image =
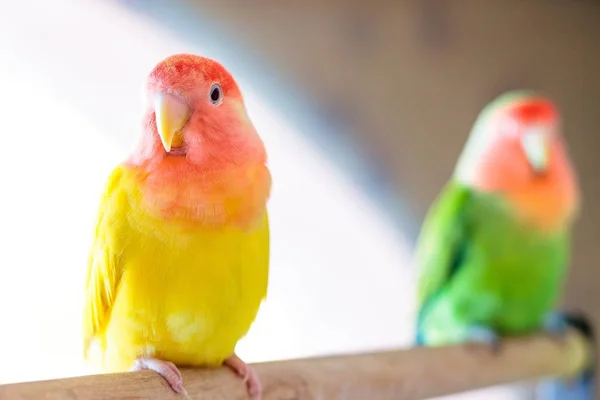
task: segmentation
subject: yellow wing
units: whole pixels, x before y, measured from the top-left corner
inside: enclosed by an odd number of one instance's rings
[[[87,358],[90,346],[94,338],[103,331],[108,321],[121,276],[123,271],[118,259],[123,245],[122,241],[125,237],[123,221],[126,221],[127,203],[124,193],[120,190],[124,167],[120,166],[113,170],[108,179],[101,198],[94,237],[89,255],[84,302],[83,328],[84,344],[84,357]]]

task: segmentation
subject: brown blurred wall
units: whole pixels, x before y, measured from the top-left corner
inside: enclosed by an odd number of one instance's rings
[[[202,10],[223,21],[243,43],[264,56],[323,105],[351,118],[352,133],[376,149],[391,171],[395,184],[411,197],[411,207],[421,218],[451,171],[475,116],[482,106],[503,90],[526,87],[542,90],[557,100],[563,111],[567,138],[583,187],[584,211],[576,229],[574,267],[567,294],[567,304],[584,307],[600,319],[600,266],[596,260],[600,234],[600,183],[596,176],[600,169],[600,61],[600,3],[593,1],[542,0],[534,1],[487,0],[401,1],[306,0],[302,2],[256,0],[252,1],[202,2]]]
[[[286,78],[303,87],[322,108],[343,116],[352,129],[347,132],[375,149],[391,173],[395,186],[402,191],[419,220],[449,175],[473,121],[482,106],[503,90],[526,87],[542,90],[557,100],[563,111],[567,138],[583,187],[584,211],[576,229],[574,263],[566,296],[566,304],[589,310],[600,324],[600,267],[596,259],[600,233],[600,184],[596,174],[600,169],[598,130],[600,126],[600,4],[595,1],[541,0],[533,1],[505,0],[419,0],[411,1],[305,0],[301,2],[273,0],[207,2],[195,2],[204,15],[225,24],[238,40],[284,72]]]

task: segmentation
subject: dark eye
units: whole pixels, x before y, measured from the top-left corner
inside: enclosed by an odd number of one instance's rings
[[[222,98],[222,91],[220,86],[218,83],[214,83],[211,87],[209,95],[212,103],[216,105],[217,105],[221,102]]]

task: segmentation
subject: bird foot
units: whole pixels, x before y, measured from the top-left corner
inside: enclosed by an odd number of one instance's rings
[[[248,392],[251,398],[255,400],[260,400],[262,397],[262,389],[261,384],[257,376],[251,368],[236,355],[234,354],[224,361],[224,365],[228,367],[233,370],[236,374],[243,378],[243,382],[246,384]]]
[[[187,398],[189,398],[187,391],[183,385],[183,378],[181,373],[174,363],[167,361],[160,360],[155,358],[141,357],[136,360],[131,370],[132,371],[150,370],[155,372],[162,376],[173,390],[177,393],[181,394]]]
[[[478,343],[483,344],[491,348],[493,353],[498,353],[500,346],[500,336],[492,329],[488,327],[480,325],[474,325],[468,328],[467,333],[466,341],[470,343]]]

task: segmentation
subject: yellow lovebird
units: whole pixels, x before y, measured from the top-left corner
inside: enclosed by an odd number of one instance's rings
[[[186,394],[181,374],[176,366],[227,366],[243,377],[252,397],[261,398],[261,387],[257,376],[234,352],[236,344],[248,331],[267,292],[269,261],[269,228],[266,207],[271,188],[271,179],[264,145],[247,114],[240,89],[228,71],[216,61],[195,55],[180,54],[167,57],[150,72],[145,88],[146,100],[140,141],[129,158],[113,170],[103,192],[88,266],[84,311],[84,356],[89,359],[91,343],[96,343],[101,355],[100,362],[106,372],[148,369],[161,374],[176,392]]]

